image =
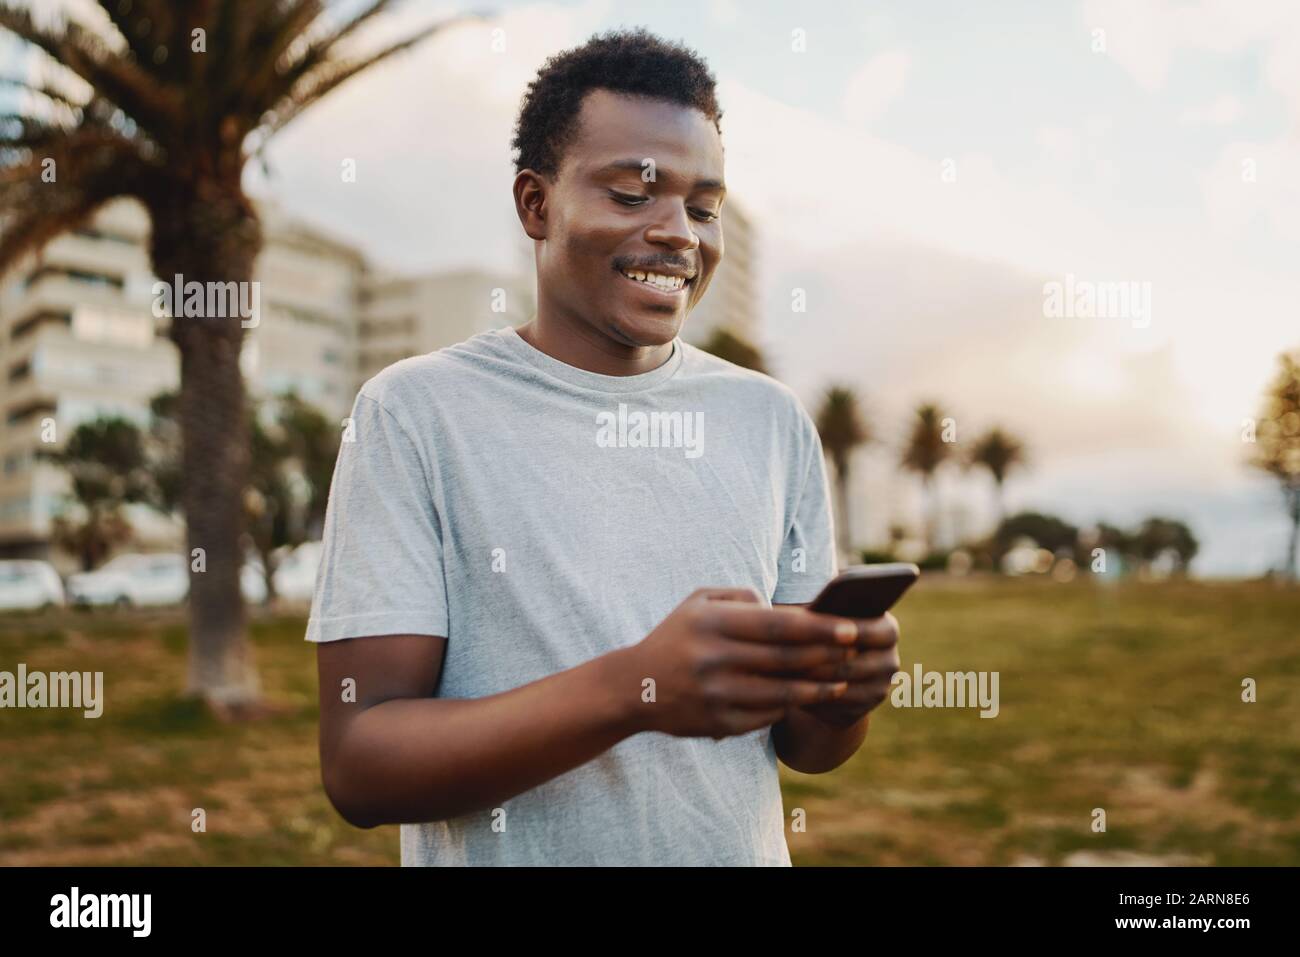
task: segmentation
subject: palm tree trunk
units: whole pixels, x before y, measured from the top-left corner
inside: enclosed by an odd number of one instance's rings
[[[249,464],[245,387],[239,362],[244,330],[240,315],[210,315],[173,317],[170,333],[181,355],[179,414],[183,448],[181,504],[185,514],[190,565],[188,692],[227,712],[253,706],[261,694],[249,644],[239,579],[243,558],[243,503]],[[262,233],[253,210],[241,193],[210,188],[194,199],[172,197],[152,210],[152,258],[159,279],[170,284],[178,273],[184,281],[250,283]],[[205,559],[201,566],[194,560],[200,548]]]
[[[836,468],[836,489],[839,511],[838,541],[842,560],[848,561],[850,554],[849,482],[848,469],[846,465],[843,469]]]
[[[937,529],[938,505],[933,473],[926,473],[924,477],[924,491],[927,509],[926,530],[926,543],[927,553],[933,554],[935,550],[935,541]]]
[[[225,336],[191,335],[182,355],[180,406],[183,447],[183,505],[187,521],[187,543],[191,557],[201,548],[206,556],[206,570],[194,571],[191,562],[189,691],[222,705],[240,705],[257,698],[257,684],[245,631],[245,615],[240,588],[242,517],[242,497],[246,480],[248,452],[244,421],[244,387],[238,361],[238,345]]]
[[[1291,488],[1289,493],[1292,524],[1286,562],[1287,577],[1294,582],[1300,579],[1297,570],[1297,553],[1300,548],[1300,487]]]

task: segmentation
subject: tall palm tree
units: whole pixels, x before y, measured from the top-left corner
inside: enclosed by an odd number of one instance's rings
[[[1008,473],[1013,469],[1025,465],[1026,454],[1023,444],[999,427],[993,427],[978,438],[972,446],[967,463],[968,467],[982,467],[988,470],[995,483],[995,502],[999,525],[1005,519],[1005,506],[1003,488]]]
[[[4,78],[23,93],[18,111],[0,115],[0,273],[59,234],[75,227],[111,198],[132,197],[142,204],[151,220],[150,257],[155,275],[168,281],[250,283],[263,237],[256,212],[241,183],[245,165],[276,132],[350,78],[448,25],[443,21],[367,54],[355,51],[353,32],[392,5],[388,0],[332,4],[316,0],[99,0],[93,19],[35,18],[30,9],[0,0],[0,27],[32,47],[47,79]],[[241,509],[249,462],[245,393],[239,362],[244,328],[239,318],[208,316],[202,307],[198,314],[171,320],[169,334],[180,354],[179,416],[183,441],[182,505],[187,521],[187,547],[205,552],[206,571],[191,563],[189,690],[221,709],[240,713],[257,701],[260,692],[248,648],[240,589]]]
[[[926,526],[927,548],[934,550],[938,510],[937,494],[934,484],[937,469],[952,455],[951,443],[944,441],[944,414],[936,404],[926,403],[917,408],[901,459],[902,466],[921,475],[926,495],[928,511]]]
[[[1279,484],[1290,525],[1290,534],[1282,566],[1282,573],[1292,581],[1300,581],[1297,562],[1300,557],[1300,352],[1278,355],[1280,369],[1266,391],[1264,406],[1258,419],[1258,431],[1250,464],[1274,477]]]
[[[761,352],[757,347],[725,327],[718,327],[713,331],[708,340],[701,345],[701,349],[742,367],[763,373],[769,374]]]
[[[854,450],[872,439],[870,430],[864,419],[856,393],[850,387],[834,386],[827,391],[817,415],[816,424],[824,450],[830,457],[834,466],[837,507],[839,518],[837,538],[841,556],[850,555],[849,491],[851,454]]]

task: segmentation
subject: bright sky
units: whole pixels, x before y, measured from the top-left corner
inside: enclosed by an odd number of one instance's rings
[[[1201,574],[1253,574],[1279,562],[1287,531],[1278,491],[1243,467],[1242,419],[1255,414],[1278,352],[1300,344],[1300,5],[1289,0],[1086,0],[1070,3],[877,2],[869,4],[659,0],[655,2],[501,3],[492,21],[459,27],[342,89],[284,133],[269,152],[271,175],[253,174],[250,186],[361,245],[380,261],[404,269],[529,262],[511,206],[509,140],[520,94],[543,59],[603,29],[640,25],[696,48],[719,76],[729,189],[757,221],[763,344],[778,372],[812,407],[832,380],[856,386],[883,441],[896,444],[910,408],[936,398],[957,419],[960,439],[997,422],[1023,436],[1033,452],[1033,468],[1008,484],[1010,506],[1048,509],[1081,524],[1101,518],[1124,524],[1156,512],[1187,520],[1202,541]],[[1083,280],[1150,283],[1152,321],[1143,329],[1126,319],[1045,318],[1043,283]],[[895,453],[880,446],[859,465],[870,533],[916,504],[892,465]],[[944,494],[984,522],[988,492],[977,480],[953,477]],[[455,7],[414,0],[383,28],[401,33]],[[794,288],[807,290],[807,313],[790,310]],[[342,160],[356,160],[357,182],[342,182]],[[807,39],[803,53],[791,48],[796,29]]]

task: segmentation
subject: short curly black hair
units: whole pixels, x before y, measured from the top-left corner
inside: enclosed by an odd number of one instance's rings
[[[643,28],[597,34],[581,46],[557,54],[545,62],[523,96],[512,143],[516,173],[527,168],[553,177],[558,171],[564,149],[576,135],[577,119],[584,96],[594,89],[661,99],[695,108],[713,121],[720,134],[721,111],[716,98],[716,80],[706,64],[696,53],[682,44],[666,41]]]

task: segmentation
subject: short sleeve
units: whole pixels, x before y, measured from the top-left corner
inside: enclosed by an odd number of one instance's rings
[[[773,604],[797,604],[810,602],[837,573],[835,542],[827,474],[821,442],[814,423],[802,406],[796,403],[798,411],[791,480],[788,484],[786,504],[787,529],[779,556],[778,581],[771,599]]]
[[[344,429],[327,504],[320,562],[305,639],[319,643],[360,636],[399,634],[448,635],[448,616],[440,524],[434,499],[432,468],[422,458],[414,440],[392,412],[375,399],[362,392],[354,403],[350,427]]]

